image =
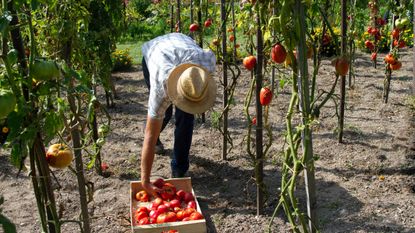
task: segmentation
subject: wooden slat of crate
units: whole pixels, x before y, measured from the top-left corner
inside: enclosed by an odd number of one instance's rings
[[[177,222],[158,224],[152,224],[146,225],[134,226],[133,218],[135,210],[140,206],[148,206],[151,202],[145,203],[141,203],[135,200],[135,194],[139,191],[143,189],[141,185],[141,181],[130,181],[130,213],[132,232],[137,233],[160,233],[163,231],[172,230],[176,230],[180,233],[206,233],[206,223],[205,219],[200,220],[196,220],[184,222]],[[197,212],[198,211],[202,213],[196,196],[193,190],[190,177],[180,178],[165,179],[165,181],[171,183],[179,190],[181,189],[187,192],[190,192],[194,195],[197,208]]]

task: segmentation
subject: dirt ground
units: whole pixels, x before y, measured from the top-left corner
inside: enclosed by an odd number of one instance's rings
[[[356,76],[354,89],[348,89],[345,120],[344,143],[338,144],[336,133],[337,122],[333,101],[321,110],[320,118],[313,135],[314,151],[319,158],[316,165],[317,211],[321,232],[415,232],[415,157],[414,112],[407,105],[410,94],[410,85],[413,77],[412,68],[413,52],[408,49],[402,52],[403,69],[393,73],[389,103],[382,103],[382,94],[384,74],[383,64],[380,60],[377,70],[372,66],[369,55],[358,53],[356,63]],[[280,182],[281,153],[283,149],[283,134],[285,130],[285,115],[290,95],[288,86],[281,90],[271,104],[269,120],[275,137],[264,169],[265,179],[269,194],[264,215],[256,217],[256,197],[251,160],[247,154],[244,140],[247,122],[243,112],[243,104],[249,83],[248,72],[243,72],[238,81],[234,105],[229,114],[229,128],[234,146],[226,161],[221,160],[222,135],[211,126],[210,111],[206,115],[206,123],[196,122],[190,159],[191,165],[188,174],[192,179],[192,184],[207,222],[208,232],[265,232],[278,199],[278,189]],[[139,180],[139,158],[143,137],[142,127],[146,115],[147,91],[139,65],[129,72],[114,74],[118,97],[115,101],[115,107],[109,109],[112,119],[112,130],[102,151],[103,160],[107,163],[112,174],[107,179],[97,175],[91,170],[86,172],[86,178],[95,184],[94,200],[89,204],[92,232],[110,233],[119,232],[131,232],[129,212],[129,181]],[[5,215],[16,224],[19,232],[40,232],[36,203],[28,174],[22,173],[16,177],[17,169],[10,165],[7,151],[0,150],[0,194],[4,196],[6,202],[0,207]],[[80,211],[76,177],[70,171],[53,171],[62,189],[55,192],[60,211],[64,219],[78,219]],[[170,178],[170,159],[173,142],[173,124],[169,124],[160,137],[168,151],[165,156],[156,155],[152,176]],[[318,77],[319,89],[328,90],[333,80],[334,69],[327,58],[323,63]],[[280,210],[272,226],[272,232],[290,232],[284,213]],[[81,232],[75,223],[68,223],[62,226],[62,232]],[[221,111],[222,93],[220,88],[214,111]],[[300,181],[297,192],[298,196],[304,202],[304,184]],[[100,99],[104,102],[104,95],[99,95]],[[217,76],[221,74],[219,66]],[[255,110],[251,108],[252,115]]]

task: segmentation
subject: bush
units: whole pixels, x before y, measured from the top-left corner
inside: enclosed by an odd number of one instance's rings
[[[327,30],[325,36],[323,40],[323,44],[321,50],[321,54],[324,56],[328,57],[335,56],[336,54],[337,46],[333,37],[328,29]],[[317,40],[318,42],[321,38],[322,34],[322,29],[320,28],[316,28],[314,32],[312,34],[313,40]],[[339,40],[340,38],[340,29],[338,28],[333,28],[333,31]]]
[[[113,65],[113,71],[124,71],[130,69],[132,66],[132,58],[129,54],[129,49],[123,50],[118,49],[111,54],[111,58]]]

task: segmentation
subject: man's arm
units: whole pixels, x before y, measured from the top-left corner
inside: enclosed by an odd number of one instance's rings
[[[160,133],[161,128],[162,124],[162,120],[157,119],[153,119],[147,115],[147,120],[145,132],[143,145],[141,157],[141,180],[143,188],[148,192],[153,195],[160,190],[151,184],[150,179],[151,172],[155,154],[155,146]]]

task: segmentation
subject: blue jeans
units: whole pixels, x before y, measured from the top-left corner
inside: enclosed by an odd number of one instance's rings
[[[185,112],[176,107],[175,108],[175,124],[174,139],[173,158],[171,162],[171,169],[179,174],[184,175],[188,171],[189,167],[189,153],[191,144],[194,125],[194,115]],[[169,122],[172,116],[173,110],[172,104],[166,110],[162,125],[160,134]],[[142,62],[142,66],[144,78],[146,85],[150,91],[150,87],[149,72],[144,58],[143,56]]]

